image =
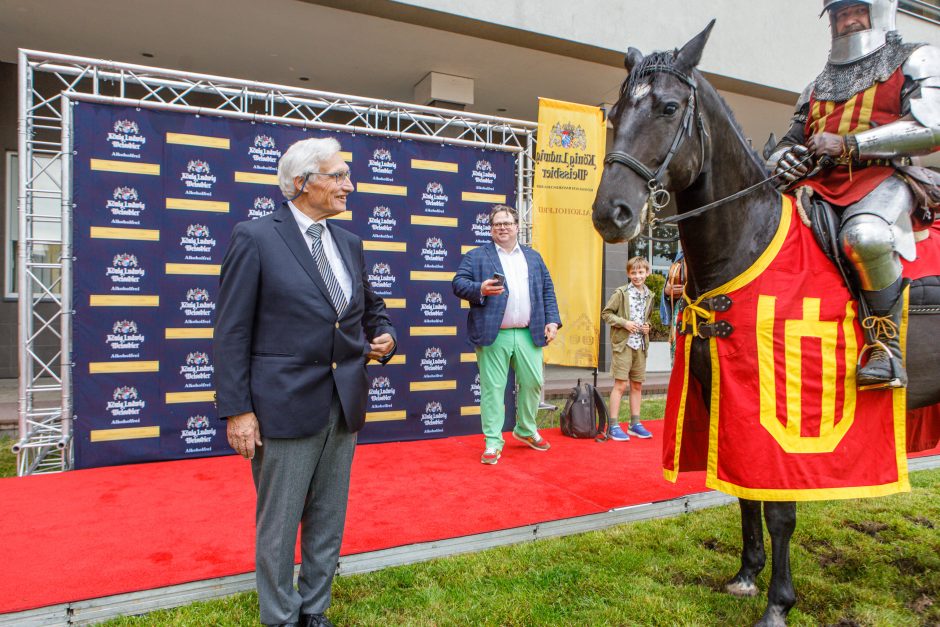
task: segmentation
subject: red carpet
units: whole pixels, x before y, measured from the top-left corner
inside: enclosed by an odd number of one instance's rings
[[[15,611],[253,571],[253,528],[254,496],[248,462],[235,456],[85,470],[53,475],[0,480],[0,500],[4,508],[0,533],[10,567],[0,583],[0,614]],[[704,472],[682,477],[676,486],[663,480],[660,468],[661,422],[647,422],[655,439],[600,444],[561,437],[556,430],[543,432],[553,445],[549,452],[536,452],[509,437],[498,466],[484,466],[478,461],[484,444],[480,435],[428,441],[359,446],[355,455],[343,555],[515,527],[606,511],[612,508],[663,500],[704,490]]]

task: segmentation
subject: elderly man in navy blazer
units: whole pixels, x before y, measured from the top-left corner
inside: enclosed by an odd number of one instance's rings
[[[369,358],[385,363],[395,351],[395,335],[382,299],[374,294],[367,280],[361,239],[325,219],[343,213],[353,187],[336,139],[309,139],[295,143],[286,151],[278,165],[279,186],[287,201],[272,215],[236,225],[223,264],[214,339],[217,404],[220,416],[226,418],[229,445],[250,462],[257,493],[256,575],[261,622],[273,625],[332,625],[326,616],[344,528],[351,464],[358,430],[364,425],[368,381],[365,366]],[[297,591],[293,584],[294,549],[299,525],[301,534],[301,567]]]
[[[538,252],[518,242],[518,215],[515,209],[504,205],[495,205],[490,213],[491,234],[493,241],[469,251],[463,258],[452,282],[454,294],[469,302],[468,339],[475,347],[480,375],[482,428],[485,436],[485,449],[480,461],[485,464],[496,464],[501,456],[504,442],[502,431],[505,419],[504,396],[509,367],[513,367],[518,385],[516,424],[512,436],[537,451],[547,451],[551,445],[537,432],[536,417],[543,383],[542,348],[554,339],[561,324],[553,284],[547,268]]]

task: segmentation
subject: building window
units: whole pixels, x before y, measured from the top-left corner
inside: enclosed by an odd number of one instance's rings
[[[646,258],[650,263],[652,271],[666,276],[670,266],[679,250],[678,231],[675,226],[667,225],[652,228],[646,224],[645,235],[659,239],[674,240],[672,241],[655,241],[641,237],[634,239],[629,245],[629,257],[639,256]]]
[[[61,252],[61,170],[52,158],[36,156],[34,168],[42,172],[35,180],[33,206],[35,218],[33,230],[33,262],[40,264],[56,264],[60,262]],[[19,184],[19,159],[16,152],[6,152],[6,230],[5,255],[6,259],[5,286],[5,298],[17,299],[17,278],[18,264],[17,249],[19,237],[19,216],[17,207]],[[52,288],[60,278],[59,268],[37,268],[33,272],[40,281],[54,292],[61,292],[59,287]],[[37,290],[33,297],[42,297],[42,290]]]

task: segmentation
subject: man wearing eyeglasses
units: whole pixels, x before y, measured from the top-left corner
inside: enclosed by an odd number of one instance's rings
[[[505,420],[504,397],[509,367],[513,368],[519,388],[516,404],[516,426],[511,436],[536,451],[548,451],[551,445],[537,431],[536,417],[543,381],[542,348],[554,339],[561,324],[552,280],[539,252],[518,243],[518,214],[514,208],[497,204],[490,212],[491,242],[473,249],[463,257],[452,283],[454,294],[469,302],[468,341],[475,346],[480,376],[482,429],[485,437],[485,449],[481,459],[482,464],[496,464],[501,457],[504,443],[502,431]]]
[[[343,214],[353,187],[336,139],[307,139],[291,145],[278,164],[278,181],[286,200],[281,209],[261,219],[237,224],[223,262],[214,337],[218,415],[227,419],[227,436],[232,449],[250,461],[257,494],[256,521],[256,576],[261,622],[270,625],[332,625],[326,616],[344,528],[350,471],[357,432],[364,424],[368,380],[364,366],[370,358],[385,363],[395,351],[395,334],[381,298],[374,294],[366,278],[361,239],[325,219]],[[294,549],[299,525],[301,534],[301,567],[297,590],[293,584]]]

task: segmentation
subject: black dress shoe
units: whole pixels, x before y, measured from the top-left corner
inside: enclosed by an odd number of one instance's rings
[[[302,614],[300,616],[300,627],[335,627],[333,623],[322,613],[314,614]]]

